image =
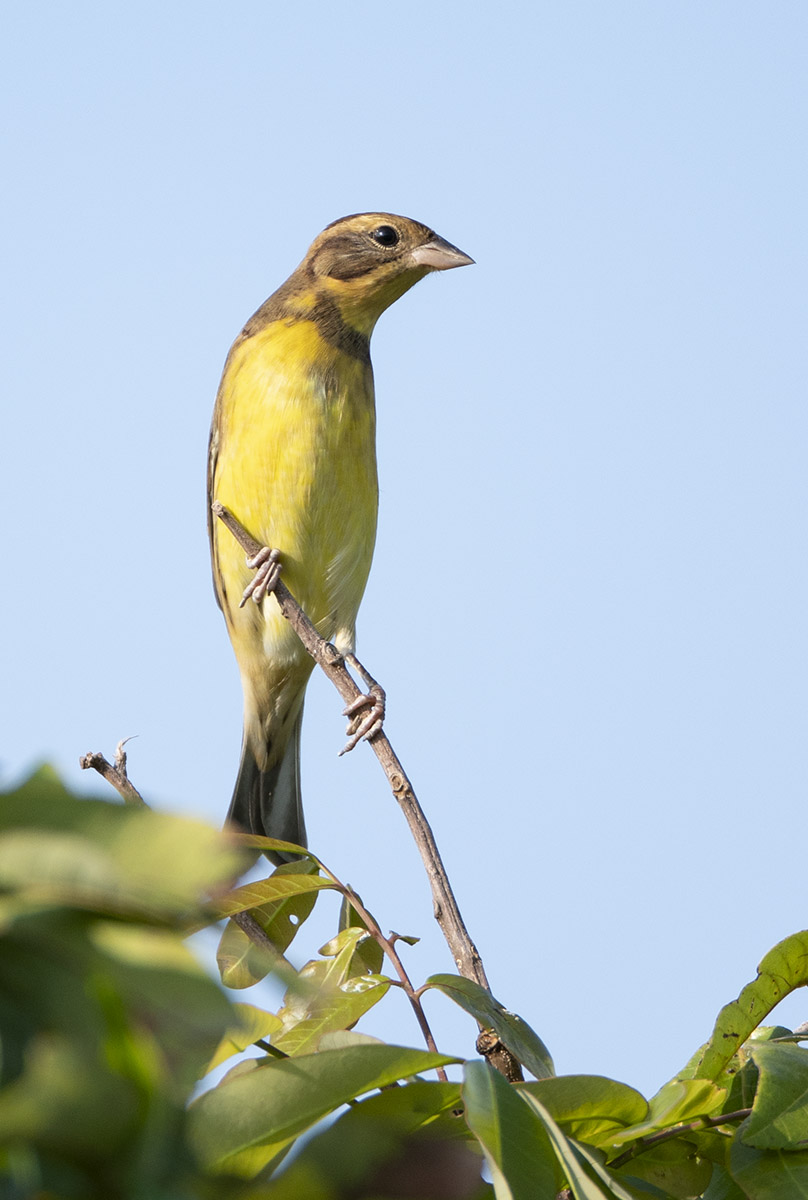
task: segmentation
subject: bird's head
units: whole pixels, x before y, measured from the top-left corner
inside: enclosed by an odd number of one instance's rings
[[[343,319],[359,332],[369,335],[382,312],[427,274],[474,263],[473,259],[420,223],[410,219],[387,213],[363,213],[341,218],[328,226],[314,241],[298,270],[306,275],[336,303]]]

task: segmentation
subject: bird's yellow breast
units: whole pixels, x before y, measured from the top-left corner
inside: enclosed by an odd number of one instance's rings
[[[277,321],[236,342],[227,362],[219,394],[212,436],[212,498],[221,501],[259,541],[280,551],[284,581],[323,635],[346,649],[352,647],[355,619],[369,573],[375,539],[378,497],[375,451],[375,410],[371,365],[339,350],[322,339],[313,320]],[[251,652],[258,638],[277,666],[297,660],[303,651],[270,595],[259,610],[252,604],[238,610],[240,596],[250,577],[241,548],[218,522],[214,530],[218,591],[239,659]]]

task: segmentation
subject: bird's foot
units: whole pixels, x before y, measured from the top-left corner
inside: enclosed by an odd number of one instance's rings
[[[257,604],[261,604],[266,595],[274,590],[280,576],[282,565],[279,560],[279,550],[262,546],[255,555],[246,559],[246,563],[249,569],[253,570],[257,573],[244,590],[239,607],[243,607],[250,598]]]
[[[350,751],[362,740],[370,740],[382,731],[386,705],[386,696],[383,688],[370,675],[354,655],[348,653],[345,657],[346,662],[358,672],[368,689],[367,693],[359,696],[343,710],[343,715],[350,717],[347,729],[349,740],[340,752],[340,756]]]

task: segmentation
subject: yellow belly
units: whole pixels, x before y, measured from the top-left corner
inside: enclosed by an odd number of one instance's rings
[[[356,616],[369,573],[375,539],[378,499],[372,369],[322,342],[312,322],[274,323],[254,336],[236,344],[228,362],[217,403],[215,461],[211,496],[227,506],[257,540],[280,551],[284,581],[321,633],[343,650],[352,649]],[[251,603],[239,610],[238,601],[251,576],[241,549],[219,522],[214,532],[217,587],[242,673],[264,693],[269,679],[258,680],[268,667],[277,680],[309,670],[308,658],[270,595],[260,608]]]

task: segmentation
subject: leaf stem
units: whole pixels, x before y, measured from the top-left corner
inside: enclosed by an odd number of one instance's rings
[[[350,886],[343,884],[326,865],[320,862],[320,868],[355,910],[371,935],[383,949],[399,977],[400,984],[412,1007],[429,1050],[435,1053],[439,1053],[420,999],[420,990],[415,989],[392,941],[383,934],[378,923]],[[446,1082],[447,1078],[444,1068],[436,1068],[439,1079]]]
[[[616,1169],[657,1145],[685,1134],[723,1125],[732,1121],[745,1119],[752,1111],[751,1107],[711,1117],[704,1116],[671,1128],[640,1138],[625,1151],[606,1165],[611,1169]]]

